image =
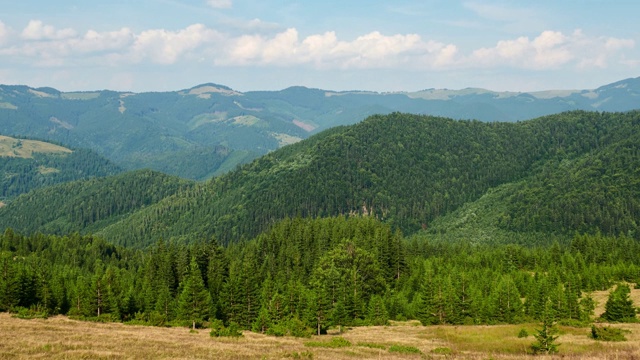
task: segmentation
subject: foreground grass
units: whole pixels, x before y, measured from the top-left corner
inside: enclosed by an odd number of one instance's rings
[[[244,337],[236,339],[226,338],[211,338],[206,328],[191,334],[187,328],[164,328],[124,325],[117,323],[107,324],[76,321],[60,316],[47,319],[21,320],[0,312],[0,359],[42,358],[51,359],[170,359],[329,359],[333,360],[367,358],[378,359],[419,359],[423,358],[446,359],[550,359],[554,357],[536,356],[527,355],[528,347],[533,341],[533,336],[518,338],[518,332],[525,327],[530,334],[535,332],[536,324],[488,326],[437,326],[425,327],[409,322],[386,326],[353,328],[340,335],[330,335],[305,339],[267,336],[244,331]],[[613,326],[631,330],[627,337],[629,341],[612,343],[598,342],[587,337],[590,328],[560,327],[560,353],[554,358],[585,359],[640,359],[640,324],[621,324]],[[343,338],[340,342],[351,345],[340,347],[310,347],[305,344],[311,342],[330,343],[339,337]]]

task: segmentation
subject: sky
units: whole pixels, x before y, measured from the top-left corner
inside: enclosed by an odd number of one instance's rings
[[[592,0],[483,1],[429,0],[344,0],[340,1],[238,0],[55,0],[0,0],[0,83],[54,88],[64,91],[112,90],[141,92],[182,90],[204,83],[222,84],[239,91],[278,90],[293,86],[303,86],[328,90],[413,91],[432,88],[458,89],[476,87],[499,91],[532,91],[556,89],[591,89],[623,79],[640,76],[640,1]]]

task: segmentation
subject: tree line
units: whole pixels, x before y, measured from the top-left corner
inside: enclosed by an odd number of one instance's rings
[[[93,236],[18,235],[8,228],[0,238],[0,310],[35,315],[61,314],[99,321],[120,321],[162,326],[171,325],[203,326],[215,320],[242,328],[276,335],[322,333],[333,326],[386,324],[390,320],[418,319],[424,324],[495,324],[542,320],[549,312],[556,321],[574,324],[592,321],[595,304],[589,293],[595,290],[606,290],[619,283],[615,297],[618,305],[611,305],[607,320],[635,319],[635,307],[629,309],[627,284],[640,281],[640,243],[626,236],[576,235],[568,245],[555,244],[548,247],[525,247],[517,245],[488,246],[463,244],[432,243],[416,238],[406,239],[400,232],[371,217],[333,217],[320,219],[287,218],[254,238],[224,247],[211,237],[188,244],[160,241],[144,250],[119,247]]]

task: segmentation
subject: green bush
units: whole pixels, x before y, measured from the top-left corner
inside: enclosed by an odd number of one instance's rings
[[[439,347],[434,349],[430,351],[435,354],[444,355],[451,355],[453,351],[450,348],[446,347]]]
[[[412,346],[400,345],[393,345],[389,347],[389,352],[394,353],[418,354],[422,353],[421,352],[418,348]]]
[[[48,314],[46,310],[40,310],[34,307],[30,308],[21,307],[17,307],[12,309],[13,314],[14,313],[13,317],[24,319],[32,319],[39,318],[44,319],[48,318]]]
[[[226,328],[221,320],[217,319],[211,322],[211,326],[210,337],[239,337],[243,336],[242,332],[239,327],[235,322],[231,322]]]
[[[348,347],[352,345],[351,342],[341,337],[333,337],[329,342],[311,341],[305,343],[305,346],[312,347],[335,348],[337,348]]]
[[[522,328],[519,332],[517,336],[519,337],[517,338],[525,338],[529,336],[529,334],[526,329]]]
[[[590,337],[596,340],[605,341],[625,341],[627,340],[624,335],[625,331],[627,333],[630,331],[617,328],[607,327],[596,327],[594,324],[591,328],[591,332]]]
[[[280,336],[306,337],[306,338],[310,337],[314,334],[314,330],[308,327],[300,320],[296,318],[293,318],[288,320],[280,322],[268,328],[266,332],[267,335]]]

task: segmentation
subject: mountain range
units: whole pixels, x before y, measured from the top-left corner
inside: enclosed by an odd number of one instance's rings
[[[202,180],[227,172],[264,154],[336,126],[354,124],[373,114],[387,114],[398,111],[460,119],[474,119],[489,122],[513,122],[571,110],[626,111],[638,108],[640,97],[640,78],[631,78],[590,90],[524,92],[496,92],[482,89],[444,90],[430,89],[414,92],[381,93],[362,91],[335,91],[294,87],[278,91],[251,91],[242,93],[225,86],[210,83],[179,91],[138,93],[109,91],[77,92],[63,92],[50,88],[33,88],[26,86],[0,85],[0,134],[53,141],[70,147],[91,149],[124,169],[148,168],[189,179]]]
[[[372,116],[354,125],[334,127],[297,143],[271,152],[228,173],[204,182],[190,182],[152,171],[130,172],[101,179],[82,180],[35,190],[16,198],[0,209],[0,227],[11,227],[22,233],[44,232],[53,233],[92,232],[118,244],[143,247],[161,238],[189,242],[212,237],[228,243],[255,236],[287,217],[373,216],[409,234],[425,234],[431,238],[452,239],[481,242],[523,242],[529,244],[569,238],[576,232],[639,237],[640,199],[640,111],[619,113],[572,111],[519,122],[485,122],[401,113]]]

